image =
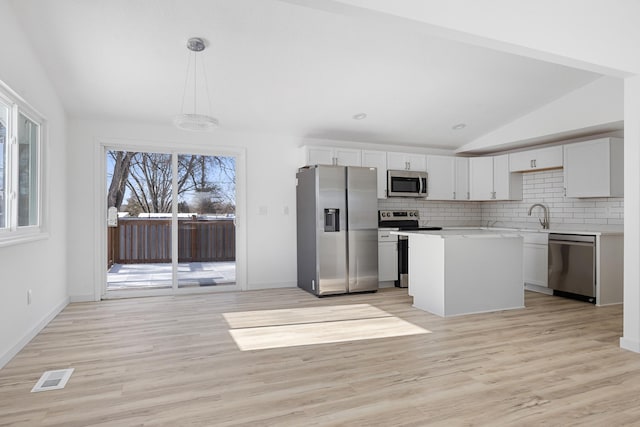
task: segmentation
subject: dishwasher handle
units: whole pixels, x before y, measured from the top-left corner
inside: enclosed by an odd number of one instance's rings
[[[551,233],[549,236],[549,243],[554,242],[562,242],[573,243],[580,242],[587,243],[593,245],[595,244],[595,236],[591,235],[585,235],[563,234],[559,234]]]
[[[577,246],[590,247],[594,247],[596,243],[590,242],[571,241],[563,240],[549,240],[549,245],[554,245],[552,244],[558,245]]]

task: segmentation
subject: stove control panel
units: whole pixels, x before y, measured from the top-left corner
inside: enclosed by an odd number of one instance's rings
[[[402,220],[419,220],[419,210],[379,210],[379,221],[389,221],[393,220],[395,221]]]

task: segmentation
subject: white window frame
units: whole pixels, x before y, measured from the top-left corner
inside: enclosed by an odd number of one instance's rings
[[[0,81],[0,101],[9,107],[9,116],[7,125],[5,161],[5,173],[6,207],[5,215],[6,219],[6,227],[0,229],[0,247],[8,246],[32,241],[45,239],[49,237],[46,228],[44,200],[45,188],[45,159],[46,119],[16,93]],[[18,118],[20,114],[38,125],[38,139],[36,143],[37,193],[36,197],[37,205],[37,221],[36,225],[18,226],[18,178],[19,160],[18,139],[17,130]]]

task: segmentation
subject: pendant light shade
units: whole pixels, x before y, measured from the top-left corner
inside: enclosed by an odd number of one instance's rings
[[[190,38],[187,43],[187,47],[190,52],[187,69],[181,107],[181,113],[175,116],[173,121],[176,127],[184,130],[195,131],[208,131],[217,127],[219,123],[217,119],[211,116],[211,104],[204,61],[200,61],[200,69],[199,71],[197,57],[199,53],[205,50],[206,46],[204,40],[200,38]],[[205,92],[209,114],[198,113],[198,95],[201,90]],[[192,96],[193,106],[192,111],[185,111],[185,102],[188,93]],[[203,83],[198,87],[199,80]],[[197,77],[200,71],[200,78]]]

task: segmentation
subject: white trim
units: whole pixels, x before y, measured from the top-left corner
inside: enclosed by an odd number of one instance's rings
[[[57,306],[36,325],[22,337],[19,341],[0,357],[0,368],[4,367],[10,360],[14,357],[41,331],[69,304],[69,297],[65,297]]]
[[[620,348],[634,352],[639,353],[640,353],[640,342],[638,341],[623,337],[621,337],[620,340],[619,345],[620,343]]]
[[[72,295],[69,297],[70,301],[70,303],[87,302],[96,302],[94,294],[86,294],[84,295]]]
[[[102,299],[120,298],[159,295],[174,295],[192,293],[205,293],[244,290],[248,290],[247,277],[247,210],[246,159],[247,151],[245,147],[216,146],[208,149],[198,145],[179,142],[116,138],[95,138],[94,143],[94,207],[98,210],[94,214],[94,233],[96,245],[94,261],[94,289],[95,301]],[[186,154],[213,155],[235,157],[236,189],[236,285],[206,287],[199,290],[182,288],[162,290],[118,291],[110,291],[107,297],[106,282],[107,272],[105,259],[107,250],[106,221],[106,204],[104,180],[106,173],[106,153],[108,149],[123,150],[131,150],[149,152],[162,152],[172,154]]]
[[[297,282],[264,282],[260,283],[251,283],[248,289],[251,290],[263,290],[268,289],[289,288],[293,288],[297,287]]]
[[[49,238],[48,229],[49,169],[48,150],[49,140],[48,119],[0,80],[0,99],[9,109],[6,138],[7,150],[6,150],[4,170],[6,174],[5,181],[6,198],[5,203],[5,227],[0,230],[0,248]],[[37,126],[38,130],[35,148],[37,183],[36,181],[37,218],[36,225],[26,226],[18,226],[18,178],[19,166],[18,135],[17,127],[20,114]]]
[[[146,290],[142,289],[138,290],[134,289],[126,290],[115,290],[107,292],[103,298],[103,299],[108,300],[113,299],[134,298],[143,297],[166,296],[192,295],[197,294],[207,294],[227,292],[234,292],[241,291],[240,287],[236,284],[230,284],[228,285],[221,285],[201,287],[190,287],[174,289],[167,287],[168,288],[150,289]]]
[[[38,241],[48,239],[50,236],[48,232],[32,232],[28,233],[12,232],[13,233],[8,233],[4,236],[0,237],[0,247],[4,247],[16,245]]]

